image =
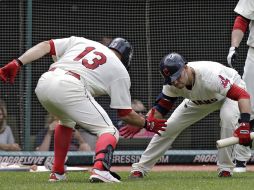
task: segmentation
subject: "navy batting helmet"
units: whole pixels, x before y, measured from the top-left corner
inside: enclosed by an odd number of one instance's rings
[[[185,60],[180,54],[176,53],[170,53],[163,58],[160,63],[160,71],[164,78],[165,79],[164,84],[173,84],[171,83],[179,78],[184,67],[187,62]]]
[[[131,45],[126,39],[120,38],[114,38],[108,46],[111,49],[115,50],[119,53],[120,53],[122,57],[121,60],[124,65],[127,69],[129,68],[133,53],[133,49]]]

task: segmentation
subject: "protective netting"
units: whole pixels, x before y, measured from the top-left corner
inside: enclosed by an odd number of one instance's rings
[[[226,59],[230,45],[231,30],[235,14],[233,10],[237,2],[236,0],[220,0],[208,1],[198,0],[192,1],[184,0],[180,1],[174,0],[169,1],[165,0],[87,0],[64,1],[56,0],[14,1],[1,0],[0,5],[0,29],[1,33],[0,40],[1,44],[0,48],[1,66],[20,55],[29,47],[29,43],[33,45],[45,40],[74,36],[81,36],[98,41],[102,41],[103,37],[112,38],[118,36],[128,39],[134,47],[134,55],[130,73],[132,84],[131,90],[132,98],[141,100],[147,108],[151,107],[162,86],[162,79],[159,73],[158,65],[161,58],[170,51],[174,51],[183,55],[188,61],[201,60],[214,60],[226,65]],[[24,148],[34,150],[37,145],[36,140],[41,130],[45,128],[45,118],[47,114],[38,101],[34,92],[37,81],[41,74],[47,70],[51,62],[51,58],[47,56],[31,64],[31,70],[23,68],[14,85],[1,84],[0,98],[6,102],[8,110],[8,122],[11,127],[17,142]],[[215,149],[215,142],[219,137],[219,112],[210,115],[187,129],[178,137],[173,145],[173,149]],[[142,137],[137,139],[127,140],[120,139],[118,150],[143,150],[150,139]],[[101,97],[96,100],[104,107],[114,122],[118,122],[115,111],[109,108],[109,97]],[[242,69],[247,51],[247,46],[243,43],[239,49],[240,61],[236,68],[242,75]]]

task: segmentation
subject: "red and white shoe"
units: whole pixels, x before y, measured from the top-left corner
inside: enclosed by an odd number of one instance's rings
[[[136,170],[137,171],[132,171],[129,176],[130,179],[140,179],[144,177],[144,173],[140,171]]]
[[[116,182],[118,183],[121,181],[119,180],[112,175],[111,174],[109,171],[103,171],[96,169],[92,169],[91,175],[89,179],[91,183],[95,183],[104,182],[112,183]]]
[[[224,177],[222,178],[227,177],[231,177],[232,175],[233,174],[229,171],[226,171],[222,170],[218,173],[218,177]]]
[[[49,182],[53,182],[62,181],[66,180],[66,175],[64,174],[60,175],[62,174],[52,173],[51,173],[49,178]]]

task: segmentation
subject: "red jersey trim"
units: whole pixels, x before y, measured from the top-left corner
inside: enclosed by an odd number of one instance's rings
[[[132,110],[133,109],[119,109],[118,108],[117,113],[119,117],[123,117],[129,114]]]
[[[53,40],[50,40],[49,42],[50,46],[50,50],[49,54],[52,55],[56,55],[55,46]]]
[[[250,96],[247,91],[238,86],[239,85],[233,84],[227,94],[227,97],[233,100],[238,101],[240,99],[250,99]]]

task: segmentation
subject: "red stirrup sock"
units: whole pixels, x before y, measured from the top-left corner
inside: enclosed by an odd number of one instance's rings
[[[113,147],[113,151],[115,149],[117,142],[116,138],[112,134],[106,133],[104,134],[102,134],[98,139],[96,143],[96,149],[95,151],[96,155],[95,160],[99,159],[103,159],[105,157],[105,153],[97,153],[103,150],[106,150],[107,146],[110,145]],[[104,165],[103,167],[103,162],[101,161],[96,161],[94,164],[94,168],[98,169],[99,170],[105,170]]]
[[[53,172],[55,172],[59,174],[63,174],[64,172],[64,168],[65,158],[67,154],[70,144],[72,137],[72,133],[73,129],[62,125],[57,125],[55,129],[54,138],[54,159]]]

